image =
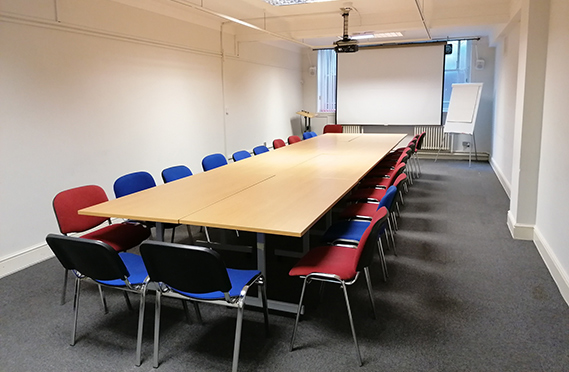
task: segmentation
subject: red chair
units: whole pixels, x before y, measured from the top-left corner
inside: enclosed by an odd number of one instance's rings
[[[60,232],[64,235],[75,233],[82,233],[97,227],[105,222],[110,224],[81,236],[81,238],[101,241],[109,245],[117,252],[125,251],[140,244],[150,236],[150,229],[140,224],[132,223],[123,223],[111,224],[110,218],[81,215],[78,214],[78,210],[108,201],[108,197],[104,191],[100,186],[93,185],[89,185],[66,190],[61,192],[56,195],[53,201],[53,206]],[[66,292],[68,271],[65,270],[63,290],[61,302],[65,303],[65,296]]]
[[[356,336],[347,290],[347,286],[356,282],[360,272],[364,270],[373,313],[375,319],[375,308],[372,294],[371,281],[368,268],[373,258],[374,249],[378,244],[379,230],[383,228],[387,220],[387,208],[381,208],[374,216],[373,220],[365,230],[356,248],[332,245],[318,247],[311,250],[305,255],[300,260],[289,272],[289,276],[298,276],[304,279],[290,346],[291,352],[294,347],[294,343],[306,286],[310,281],[316,281],[336,283],[341,286],[345,300],[357,357],[360,367],[363,363]]]
[[[287,146],[286,145],[286,143],[281,139],[275,139],[273,142],[273,148],[276,149]]]
[[[289,145],[295,143],[300,142],[302,141],[300,137],[295,135],[293,135],[288,137],[288,141]]]
[[[330,124],[324,126],[323,131],[324,134],[329,133],[343,133],[343,126],[341,125]]]

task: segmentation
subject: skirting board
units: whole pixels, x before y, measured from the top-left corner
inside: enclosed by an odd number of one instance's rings
[[[507,216],[507,225],[513,238],[521,240],[534,240],[534,225],[517,224],[513,215],[509,209]]]
[[[569,305],[569,274],[565,271],[551,248],[537,227],[535,227],[533,240],[542,258],[545,263],[559,290],[566,303]]]
[[[42,243],[25,249],[19,252],[14,253],[4,257],[0,257],[0,278],[4,277],[51,258],[55,256],[46,243]],[[69,234],[69,236],[77,236],[89,233],[101,227],[99,226],[86,231],[81,234]],[[120,223],[122,219],[113,218],[111,223]]]
[[[53,253],[46,243],[25,249],[24,250],[8,256],[0,258],[0,278],[10,275],[31,266],[44,261],[50,258],[54,257]]]
[[[489,162],[492,168],[498,179],[505,191],[509,199],[511,199],[511,186],[501,169],[498,165],[494,160],[492,157]]]

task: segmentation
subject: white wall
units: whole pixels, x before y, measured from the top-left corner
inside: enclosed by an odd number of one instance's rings
[[[302,103],[300,53],[255,43],[229,49],[241,54],[221,56],[221,37],[219,29],[194,25],[105,0],[59,0],[56,14],[53,1],[35,0],[25,3],[7,0],[0,5],[0,153],[0,164],[3,174],[0,185],[0,277],[46,257],[51,253],[43,245],[46,233],[58,231],[51,204],[56,192],[83,184],[99,184],[113,199],[112,186],[115,179],[125,173],[141,170],[148,170],[160,184],[161,169],[176,164],[186,164],[195,172],[201,171],[201,158],[211,152],[222,152],[229,156],[234,149],[250,149],[255,145],[292,134],[290,120]],[[224,35],[224,45],[232,40],[232,35]]]
[[[496,66],[494,107],[495,107],[492,137],[491,163],[508,195],[510,194],[512,179],[512,167],[514,128],[515,120],[515,108],[517,84],[519,45],[519,21],[515,19],[496,42]]]
[[[569,233],[565,223],[569,218],[569,200],[565,185],[569,175],[569,151],[564,143],[569,131],[567,124],[569,93],[569,78],[566,72],[567,61],[569,57],[569,25],[566,21],[569,17],[569,4],[563,0],[524,0],[519,3],[511,22],[496,41],[497,53],[494,136],[491,162],[506,190],[511,187],[515,189],[520,187],[513,177],[525,174],[538,184],[535,197],[522,196],[519,192],[511,192],[511,205],[524,207],[529,215],[533,212],[527,207],[535,206],[535,221],[516,226],[516,211],[508,213],[508,221],[514,237],[521,229],[525,239],[532,239],[558,286],[565,301],[569,303],[569,252],[567,245]],[[527,102],[537,106],[533,111],[539,110],[542,103],[542,115],[535,121],[535,115],[524,114],[525,102],[520,103],[520,95],[532,97]],[[538,88],[526,93],[524,86],[531,85],[539,87],[541,81],[544,87],[542,100],[536,103],[533,95]],[[535,6],[549,6],[546,18],[528,10]],[[539,77],[541,65],[532,61],[541,57],[545,60],[545,78]],[[533,141],[537,138],[539,144],[530,143],[529,147],[515,143],[517,137]],[[522,54],[532,47],[540,50],[545,46],[545,53]],[[535,176],[531,176],[533,160],[538,161],[539,167]],[[529,154],[534,157],[529,165],[519,160]],[[547,32],[546,36],[537,38],[543,31]],[[538,136],[533,134],[539,129]],[[520,73],[526,76],[520,79]],[[540,149],[535,153],[534,148]]]
[[[547,57],[547,69],[546,73],[542,137],[539,170],[539,182],[536,224],[534,232],[534,239],[558,283],[564,292],[565,298],[569,303],[569,292],[566,287],[569,283],[569,251],[568,247],[569,237],[569,230],[566,225],[569,220],[569,194],[567,190],[567,180],[569,180],[569,150],[565,144],[566,140],[569,136],[569,74],[567,74],[567,61],[569,61],[569,45],[568,41],[569,29],[569,3],[564,0],[552,0],[551,5]]]

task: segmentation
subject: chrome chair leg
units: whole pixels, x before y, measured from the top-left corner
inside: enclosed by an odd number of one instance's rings
[[[363,364],[355,331],[355,328],[353,323],[353,319],[350,306],[346,285],[344,281],[341,281],[341,285],[344,295],[346,303],[349,320],[355,345],[357,359],[359,363],[360,366],[364,365]]]
[[[372,286],[371,279],[368,267],[364,267],[364,272],[368,289],[368,292],[371,304],[374,319],[377,319],[375,306],[372,291]]]
[[[242,326],[243,315],[244,307],[244,301],[245,300],[241,299],[238,305],[238,309],[236,325],[236,330],[235,334],[234,347],[232,367],[232,372],[237,372],[239,357]]]
[[[207,227],[204,227],[204,231],[206,238],[207,242],[211,242],[209,234],[208,229]]]
[[[64,269],[64,277],[62,293],[61,298],[61,305],[64,305],[65,303],[67,287],[68,275],[68,270],[66,269]]]
[[[270,336],[269,320],[268,313],[268,306],[266,292],[266,288],[264,284],[264,278],[263,281],[260,281],[259,284],[261,287],[262,302],[263,308],[264,318],[266,333],[267,336]]]
[[[380,236],[377,242],[377,246],[381,265],[382,266],[382,270],[383,278],[384,282],[387,282],[388,276],[386,261],[385,254],[383,250],[382,236]]]
[[[153,367],[158,369],[159,362],[158,364],[159,352],[159,336],[160,322],[161,300],[161,296],[160,289],[156,290],[155,307],[155,315],[154,334]]]
[[[293,347],[295,339],[298,324],[304,295],[307,282],[307,277],[305,277],[304,280],[300,298],[297,310],[297,313],[292,336],[290,346],[290,351],[293,351]]]
[[[190,324],[191,324],[190,315],[189,317],[189,312],[186,300],[181,300],[183,306],[186,319],[187,323]]]
[[[74,346],[75,342],[77,325],[78,315],[78,311],[80,292],[80,283],[81,279],[78,277],[76,277],[75,282],[75,287],[73,304],[74,316],[72,329],[71,346]]]
[[[130,311],[134,311],[134,310],[130,301],[128,294],[128,292],[124,291],[123,290],[123,295],[125,299],[125,301],[129,310]]]
[[[203,324],[203,322],[200,310],[199,305],[197,302],[193,301],[193,304],[197,319],[199,324]]]
[[[139,315],[138,324],[137,339],[136,356],[136,360],[135,364],[137,367],[141,365],[141,355],[142,339],[143,333],[144,315],[145,311],[146,293],[146,287],[142,292],[140,298]]]
[[[104,290],[102,286],[98,285],[100,297],[102,304],[104,312],[106,315],[108,312],[108,307],[106,301],[105,295],[104,294]]]

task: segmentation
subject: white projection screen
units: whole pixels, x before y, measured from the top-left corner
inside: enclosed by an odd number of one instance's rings
[[[444,51],[445,43],[436,43],[413,44],[402,46],[386,46],[370,48],[361,48],[357,53],[337,53],[337,124],[379,125],[442,125],[443,82],[444,76]]]

